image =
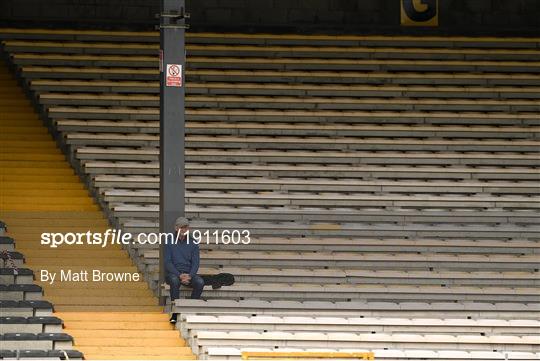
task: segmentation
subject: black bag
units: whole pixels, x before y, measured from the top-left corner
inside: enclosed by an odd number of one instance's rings
[[[212,275],[201,275],[201,276],[204,281],[205,286],[207,285],[212,286],[212,289],[218,289],[222,287],[223,286],[229,286],[235,283],[235,280],[233,275],[229,273],[218,273],[220,274]]]

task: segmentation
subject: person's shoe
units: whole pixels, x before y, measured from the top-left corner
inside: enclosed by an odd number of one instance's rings
[[[169,320],[169,321],[171,324],[175,324],[177,321],[177,314],[175,313],[173,314],[172,314]]]

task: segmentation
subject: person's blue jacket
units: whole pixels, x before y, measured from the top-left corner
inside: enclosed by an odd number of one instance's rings
[[[177,244],[165,244],[164,254],[165,258],[164,262],[167,273],[172,274],[178,277],[183,273],[188,273],[192,277],[197,274],[200,262],[200,252],[199,245],[192,242],[188,242],[187,240],[179,240]]]

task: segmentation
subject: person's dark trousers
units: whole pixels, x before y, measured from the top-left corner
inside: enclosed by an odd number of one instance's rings
[[[170,288],[170,292],[171,302],[179,298],[180,294],[180,288],[182,284],[179,278],[173,274],[168,274],[165,281],[169,284]],[[204,286],[204,282],[202,278],[198,275],[194,275],[187,286],[192,287],[191,299],[200,299]]]
[[[204,280],[198,275],[194,275],[193,277],[192,275],[190,282],[188,286],[192,287],[191,299],[200,299],[205,283],[204,285]]]

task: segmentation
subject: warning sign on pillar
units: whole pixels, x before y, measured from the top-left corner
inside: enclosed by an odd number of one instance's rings
[[[167,64],[166,69],[166,86],[173,87],[181,87],[182,85],[182,65],[178,64]]]

